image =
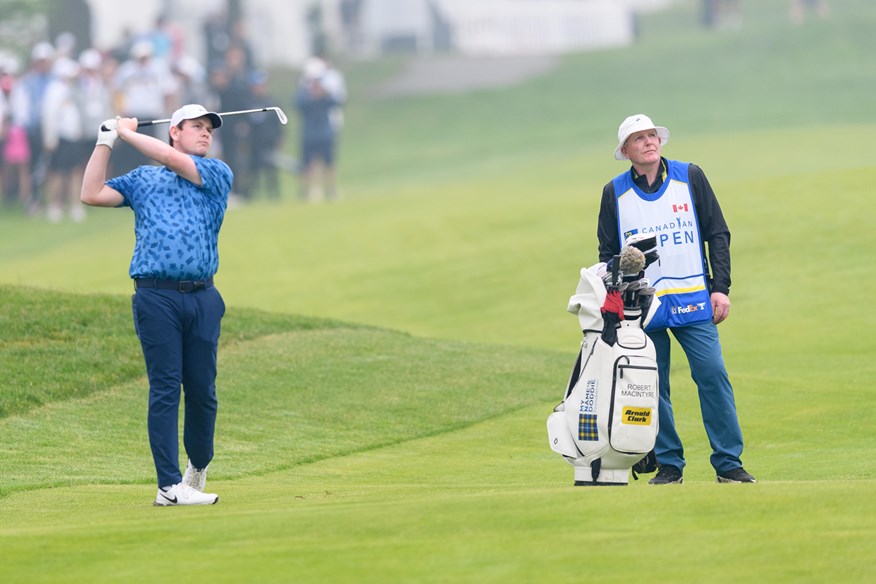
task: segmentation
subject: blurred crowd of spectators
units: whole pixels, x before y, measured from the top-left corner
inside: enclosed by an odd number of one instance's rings
[[[77,47],[76,37],[64,32],[52,42],[42,41],[33,46],[26,64],[9,52],[0,50],[0,184],[3,204],[31,215],[43,215],[54,223],[67,218],[80,222],[86,215],[78,199],[82,173],[94,146],[99,123],[117,115],[145,120],[166,120],[175,109],[187,103],[199,103],[214,111],[235,111],[276,105],[268,91],[267,74],[257,67],[241,21],[230,23],[220,16],[209,16],[204,24],[206,58],[203,62],[191,56],[183,32],[168,19],[159,17],[152,30],[143,34],[130,34],[120,46],[102,51],[92,47]],[[211,155],[222,157],[235,171],[234,195],[243,200],[250,198],[260,181],[270,196],[279,196],[274,164],[270,161],[282,141],[281,126],[269,112],[250,115],[228,117],[217,135]],[[111,173],[120,174],[148,161],[125,143],[117,143],[111,162]],[[140,128],[162,139],[167,135],[166,123]]]

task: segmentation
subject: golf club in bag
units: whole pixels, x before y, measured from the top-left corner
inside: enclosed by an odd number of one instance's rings
[[[636,465],[638,472],[656,471],[652,452],[658,431],[658,375],[654,345],[643,330],[660,305],[654,289],[644,277],[644,269],[657,259],[656,236],[633,236],[627,240],[620,254],[611,260],[581,271],[576,293],[570,298],[567,310],[578,317],[584,337],[562,401],[547,419],[549,446],[573,466],[575,486],[628,485],[630,470]]]

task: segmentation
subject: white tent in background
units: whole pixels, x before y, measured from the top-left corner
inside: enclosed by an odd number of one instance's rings
[[[451,24],[455,49],[462,54],[517,55],[541,55],[629,45],[634,40],[634,15],[627,3],[614,0],[482,0],[473,2],[468,0],[438,0]]]
[[[665,8],[673,0],[361,0],[361,36],[360,49],[371,55],[389,52],[428,53],[438,50],[448,50],[465,55],[550,55],[576,51],[624,46],[633,42],[635,31],[635,13]]]
[[[427,54],[437,51],[448,51],[464,55],[496,56],[503,55],[553,55],[566,52],[622,46],[633,42],[635,13],[663,9],[675,0],[240,0],[249,40],[261,64],[299,67],[309,55],[311,40],[307,22],[308,9],[318,4],[321,10],[323,30],[333,51],[347,52],[353,57],[366,57],[391,52]],[[121,42],[126,31],[140,34],[153,26],[158,15],[165,11],[185,31],[189,53],[198,58],[202,57],[204,19],[211,14],[224,11],[228,0],[139,0],[133,3],[114,0],[84,0],[90,7],[95,46],[104,50]],[[344,29],[342,4],[358,6],[358,15],[354,31]]]

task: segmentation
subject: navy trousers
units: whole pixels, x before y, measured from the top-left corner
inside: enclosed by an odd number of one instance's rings
[[[181,386],[184,393],[185,412],[184,425],[184,444],[187,455],[196,468],[205,468],[213,458],[213,443],[218,401],[216,396],[217,350],[221,321],[225,311],[224,301],[215,287],[191,292],[150,288],[137,288],[132,300],[135,329],[143,351],[149,382],[148,431],[159,487],[168,487],[182,481],[179,460],[179,411]]]
[[[738,421],[733,390],[726,370],[716,325],[711,321],[670,329],[687,356],[692,378],[697,386],[703,422],[712,450],[710,461],[716,472],[722,473],[742,466],[743,437]],[[685,465],[684,452],[682,442],[676,430],[670,395],[670,339],[666,330],[647,333],[655,345],[659,376],[659,430],[655,448],[655,452],[658,464],[674,466],[682,470]]]

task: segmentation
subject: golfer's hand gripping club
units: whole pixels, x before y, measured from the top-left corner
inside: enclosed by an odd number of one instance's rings
[[[159,123],[166,123],[170,120],[153,120],[151,121],[138,121],[137,128],[153,125]],[[100,128],[101,131],[105,131],[109,130],[108,122],[112,122],[115,124],[117,120],[108,120],[103,122]],[[117,130],[117,125],[112,128]]]
[[[117,119],[108,119],[102,123],[99,129],[96,145],[104,145],[112,149],[116,140],[118,139],[117,123]]]

